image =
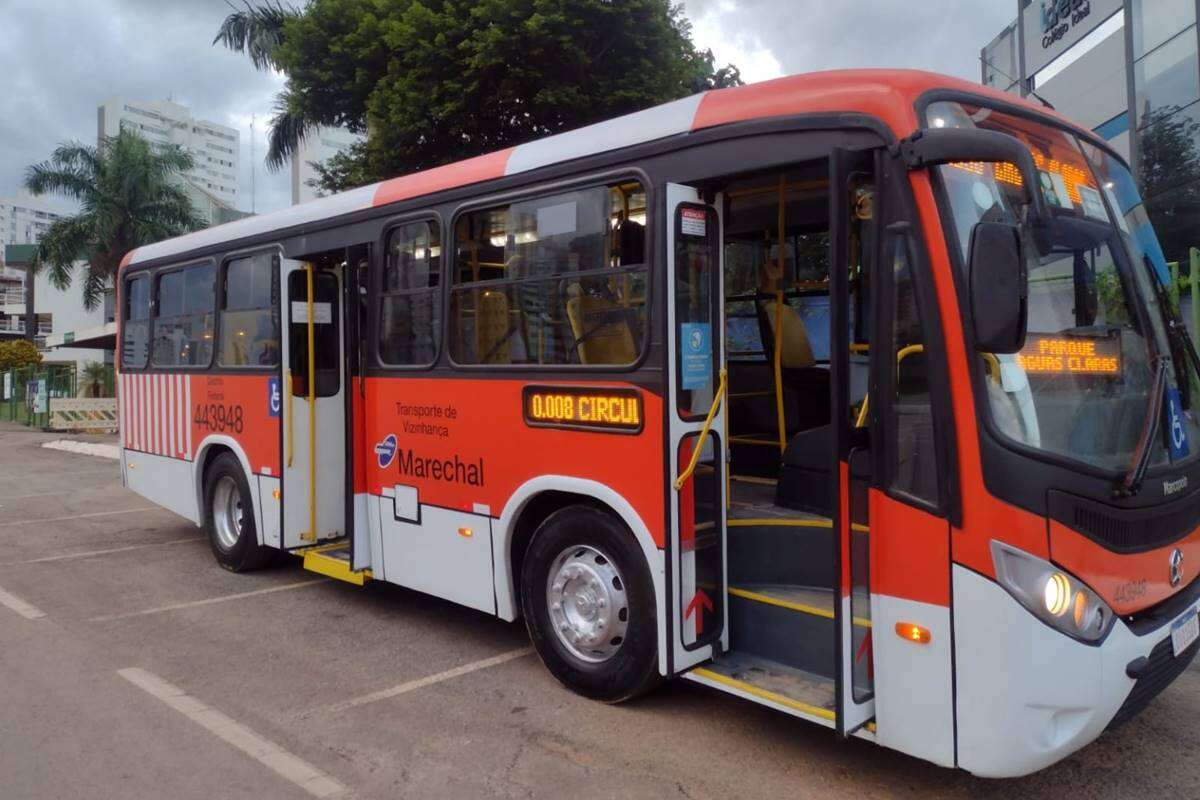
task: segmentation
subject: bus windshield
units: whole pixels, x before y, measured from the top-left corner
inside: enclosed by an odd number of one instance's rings
[[[1165,364],[1166,382],[1158,435],[1150,442],[1149,465],[1176,463],[1192,457],[1200,442],[1195,411],[1198,385],[1181,336],[1170,336],[1169,317],[1178,313],[1167,298],[1168,268],[1128,168],[1104,150],[1061,129],[991,109],[953,102],[931,104],[927,117],[932,127],[976,127],[1010,133],[1029,147],[1040,174],[1042,190],[1051,218],[1040,253],[1027,227],[1022,227],[1028,270],[1028,333],[1025,347],[1017,354],[981,354],[979,369],[986,371],[987,403],[995,430],[1016,443],[1107,472],[1124,472],[1137,457],[1143,429],[1150,413],[1157,364]],[[943,214],[957,242],[961,265],[966,265],[972,228],[980,221],[1020,223],[1026,208],[1020,173],[1011,164],[955,163],[938,168],[946,194]]]

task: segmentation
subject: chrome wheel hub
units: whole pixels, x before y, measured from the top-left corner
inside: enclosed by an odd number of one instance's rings
[[[213,514],[214,526],[219,546],[224,550],[231,550],[240,539],[243,525],[243,512],[240,494],[236,481],[231,477],[226,475],[218,479],[213,495]]]
[[[578,545],[565,550],[552,561],[548,577],[547,598],[550,620],[559,641],[566,649],[581,660],[591,663],[601,663],[612,657],[619,649],[627,633],[629,615],[624,579],[611,560],[600,551],[590,546]]]

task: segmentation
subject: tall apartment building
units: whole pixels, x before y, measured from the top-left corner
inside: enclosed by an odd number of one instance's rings
[[[331,127],[320,127],[305,138],[291,162],[292,204],[294,205],[314,199],[318,196],[317,190],[308,184],[318,175],[311,165],[313,162],[322,163],[333,156],[344,151],[363,138],[343,128]]]
[[[42,199],[25,194],[19,194],[12,197],[0,197],[0,264],[5,245],[36,244],[46,229],[56,220],[64,216],[51,210]]]
[[[241,199],[239,188],[239,134],[236,129],[213,122],[194,118],[188,108],[169,101],[136,101],[118,97],[109,99],[98,107],[98,137],[114,136],[123,128],[133,130],[151,142],[159,145],[176,144],[193,156],[196,166],[185,175],[189,182],[231,209],[236,209]]]

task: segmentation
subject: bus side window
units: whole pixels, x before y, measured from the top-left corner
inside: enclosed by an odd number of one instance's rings
[[[314,397],[331,397],[337,395],[341,386],[341,333],[339,315],[340,301],[338,280],[334,274],[318,270],[313,274],[314,360],[316,375]],[[303,397],[309,394],[308,377],[309,369],[307,312],[308,288],[308,276],[304,269],[291,272],[288,278],[289,307],[293,310],[289,328],[289,368],[292,375],[292,392],[294,396]],[[296,311],[297,307],[303,310],[299,315]]]
[[[122,322],[121,368],[125,370],[140,369],[147,366],[149,353],[150,313],[150,275],[142,275],[126,281],[123,299]]]
[[[436,222],[422,221],[407,224],[392,231],[389,236],[380,290],[378,354],[382,364],[395,366],[430,365],[438,358],[441,300],[439,291],[441,256],[440,234]]]
[[[161,367],[208,367],[212,362],[214,318],[214,267],[210,264],[202,264],[162,273],[158,279],[153,335],[153,365]]]
[[[616,185],[587,187],[560,194],[539,196],[464,214],[455,223],[456,266],[451,296],[450,353],[457,364],[625,366],[637,361],[646,338],[645,189],[632,181]]]
[[[275,268],[277,256],[270,253],[261,253],[231,261],[225,266],[225,272],[219,326],[219,365],[224,366],[252,366],[273,367],[279,365],[280,351],[280,338],[278,273]]]
[[[931,390],[928,371],[929,361],[925,354],[923,315],[918,303],[912,271],[911,243],[905,235],[892,237],[889,249],[892,266],[892,301],[893,315],[891,353],[894,372],[894,394],[887,427],[891,431],[889,461],[892,488],[930,503],[938,502],[938,478]]]

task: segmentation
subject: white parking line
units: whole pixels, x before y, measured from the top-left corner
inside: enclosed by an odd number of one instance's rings
[[[295,755],[217,710],[184,693],[181,689],[151,673],[139,668],[125,668],[116,672],[124,679],[156,698],[221,739],[316,797],[327,798],[345,795],[346,787]]]
[[[35,620],[46,616],[41,610],[10,593],[0,587],[0,604],[6,607],[27,619]]]
[[[17,561],[0,563],[0,567],[36,564],[104,555],[148,548],[192,542],[202,541],[206,538],[202,536],[171,540],[163,542],[157,542],[106,549],[64,554]]]
[[[0,522],[0,527],[4,527],[27,524],[33,524],[57,522],[78,519],[117,515],[156,510],[166,510],[158,506],[148,506],[112,511],[87,513],[67,516],[37,519],[28,519],[12,521]]]
[[[97,616],[89,619],[90,623],[117,620],[166,612],[203,606],[255,596],[301,588],[317,584],[330,582],[328,578],[313,579],[250,591],[201,600],[185,602],[136,611],[110,615]]]
[[[382,690],[331,705],[325,710],[335,712],[390,698],[464,675],[469,673],[501,664],[530,654],[534,651],[530,646],[460,666],[434,675],[407,682],[391,688]]]

